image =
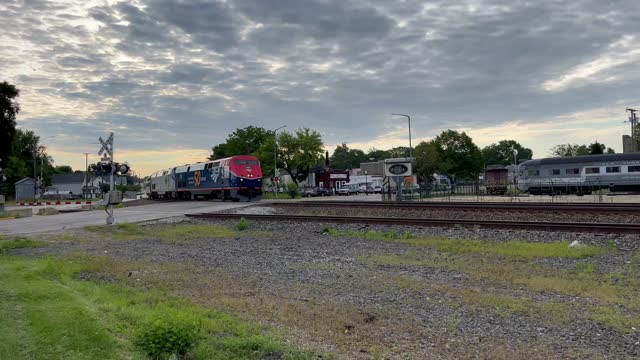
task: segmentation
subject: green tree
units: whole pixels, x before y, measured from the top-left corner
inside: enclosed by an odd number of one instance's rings
[[[413,154],[415,159],[414,162],[414,172],[418,177],[420,184],[425,182],[430,183],[433,181],[433,175],[438,169],[439,159],[438,152],[438,148],[434,141],[427,142],[423,141],[415,147]]]
[[[409,147],[399,146],[400,147],[395,147],[388,150],[388,156],[392,158],[396,158],[409,157]]]
[[[321,136],[317,131],[307,128],[302,128],[293,133],[284,131],[278,134],[278,159],[285,171],[289,174],[296,185],[298,185],[300,181],[304,181],[307,177],[311,168],[321,162],[324,151]]]
[[[616,152],[612,149],[608,148],[603,144],[602,144],[597,141],[594,142],[587,146],[588,145],[569,144],[571,143],[557,145],[551,148],[550,152],[552,157],[567,157],[587,155],[600,154],[605,154],[603,153],[612,154]]]
[[[378,161],[386,159],[391,157],[388,150],[380,150],[373,148],[372,148],[367,152],[366,157],[368,161]]]
[[[349,149],[346,143],[337,146],[330,158],[330,166],[335,169],[348,169],[360,167],[359,166],[361,162],[366,162],[367,158],[365,154],[362,150],[356,149]]]
[[[219,144],[212,148],[212,154],[208,159],[213,160],[238,155],[250,155],[257,156],[269,138],[273,136],[271,132],[261,127],[248,126],[248,127],[236,129],[233,133],[229,135],[225,143]]]
[[[453,179],[475,179],[483,167],[483,163],[482,154],[479,148],[475,145],[470,137],[464,132],[460,133],[453,130],[446,130],[439,135],[434,141],[438,154],[438,169]]]
[[[0,167],[4,167],[8,164],[12,149],[13,138],[16,131],[16,116],[20,110],[19,104],[17,103],[16,99],[19,95],[19,90],[14,86],[5,81],[0,84]]]
[[[502,140],[497,143],[494,143],[482,149],[482,154],[486,165],[508,165],[514,163],[514,150],[517,150],[517,160],[525,159],[529,160],[532,159],[532,150],[523,146],[515,140]]]
[[[7,180],[2,186],[0,192],[10,194],[14,192],[14,183],[26,177],[33,177],[34,166],[37,173],[36,177],[40,177],[41,169],[48,169],[51,165],[52,160],[46,153],[46,148],[38,143],[40,138],[32,131],[17,129],[13,137],[11,147],[11,155],[9,156],[5,172]],[[45,183],[50,183],[50,173],[43,171]]]

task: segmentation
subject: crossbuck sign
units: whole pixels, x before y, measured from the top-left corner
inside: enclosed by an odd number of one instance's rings
[[[111,131],[110,135],[106,141],[103,140],[100,136],[99,141],[102,146],[103,147],[99,150],[98,154],[103,156],[101,160],[104,161],[112,161],[113,159],[113,145],[114,133],[112,132]]]

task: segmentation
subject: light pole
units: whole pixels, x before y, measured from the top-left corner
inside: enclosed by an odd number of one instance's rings
[[[274,185],[275,183],[274,190],[274,195],[277,200],[278,197],[278,192],[276,178],[278,177],[277,164],[277,131],[281,129],[286,127],[286,125],[280,127],[273,130],[274,136]]]
[[[368,195],[367,189],[368,187],[368,171],[366,170],[364,171],[365,177],[365,195]]]
[[[390,115],[397,116],[402,116],[407,118],[408,120],[409,140],[409,155],[411,162],[412,165],[413,163],[412,149],[411,138],[411,131],[410,116],[405,114],[393,113]]]

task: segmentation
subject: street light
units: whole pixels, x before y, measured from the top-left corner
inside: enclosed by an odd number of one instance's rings
[[[275,183],[274,190],[274,195],[276,199],[278,198],[277,187],[276,177],[278,177],[277,164],[277,131],[281,129],[286,127],[286,125],[280,127],[273,130],[274,136],[274,185]]]
[[[407,118],[408,120],[409,140],[409,155],[411,162],[412,165],[413,163],[412,149],[411,138],[411,131],[410,116],[405,114],[396,113],[392,113],[391,115],[396,116],[402,116]]]
[[[364,171],[365,177],[365,195],[368,195],[367,189],[368,187],[368,171],[366,170]]]

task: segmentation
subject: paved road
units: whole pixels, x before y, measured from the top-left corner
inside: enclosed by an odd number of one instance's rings
[[[95,210],[45,216],[36,216],[24,218],[7,220],[0,220],[0,234],[28,234],[58,231],[75,228],[79,228],[89,225],[96,225],[105,224],[106,214],[104,210]],[[177,202],[152,204],[119,209],[115,210],[116,223],[148,221],[178,216],[188,213],[211,212],[246,206],[255,203],[226,203],[210,201],[194,201],[190,202]]]

